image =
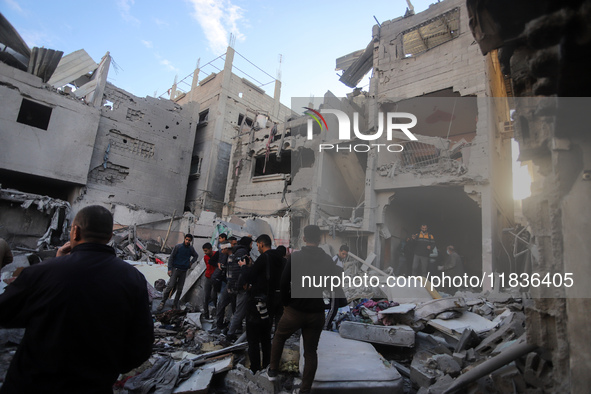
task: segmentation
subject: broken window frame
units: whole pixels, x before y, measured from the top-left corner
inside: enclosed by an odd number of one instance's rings
[[[200,176],[201,169],[202,165],[202,161],[203,159],[197,155],[193,155],[191,160],[189,178],[192,179],[198,179]]]
[[[400,39],[402,48],[402,58],[414,57],[426,52],[431,49],[453,40],[460,36],[460,8],[457,7],[409,29],[403,32]],[[414,32],[417,32],[419,37],[422,42],[424,49],[414,51],[410,50],[406,51],[409,43],[405,44],[405,37],[406,37]],[[447,29],[447,31],[425,37],[422,33],[422,29],[440,21],[442,21]],[[435,40],[435,44],[430,45],[429,40],[446,34],[448,35],[447,39],[443,41]]]
[[[252,181],[254,182],[278,180],[286,179],[291,173],[291,150],[283,150],[281,153],[281,160],[277,161],[278,151],[273,151],[269,153],[269,159],[266,164],[266,170],[264,174],[261,169],[265,167],[265,154],[260,154],[253,157],[252,176]],[[283,171],[269,172],[269,164],[274,157],[275,162],[270,165],[279,165]],[[259,172],[256,168],[260,168]]]
[[[197,126],[197,129],[204,127],[208,124],[209,114],[209,108],[199,113],[199,118]]]

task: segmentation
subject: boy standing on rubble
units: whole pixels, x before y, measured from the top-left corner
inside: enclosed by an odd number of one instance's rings
[[[186,277],[187,270],[197,261],[198,257],[197,253],[191,244],[193,240],[193,236],[190,234],[186,234],[184,240],[184,242],[175,246],[168,260],[168,275],[171,277],[163,294],[163,298],[156,311],[160,311],[164,308],[166,301],[169,297],[172,291],[176,289],[176,293],[173,307],[178,310],[179,306],[179,303]]]

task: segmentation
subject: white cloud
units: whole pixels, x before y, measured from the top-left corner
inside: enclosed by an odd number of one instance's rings
[[[20,13],[24,13],[22,9],[16,0],[5,0],[5,1],[11,8]]]
[[[135,0],[117,0],[117,6],[120,12],[121,16],[124,20],[137,26],[140,24],[140,21],[136,18],[132,16],[130,12],[131,10],[131,6],[135,4]]]
[[[153,48],[153,43],[150,41],[145,40],[141,40],[141,42],[145,47],[149,49]]]
[[[169,26],[169,23],[163,20],[156,18],[154,18],[154,22],[160,27],[165,27]]]
[[[192,14],[193,18],[199,23],[207,38],[210,50],[216,54],[220,54],[225,52],[228,45],[229,33],[233,33],[237,39],[242,41],[246,37],[238,30],[238,23],[243,17],[243,9],[236,5],[232,4],[230,0],[188,0],[193,7],[194,12]]]
[[[178,68],[174,67],[170,61],[166,59],[162,59],[161,61],[160,59],[160,64],[164,65],[169,71],[173,71],[177,73],[179,73],[180,70]]]

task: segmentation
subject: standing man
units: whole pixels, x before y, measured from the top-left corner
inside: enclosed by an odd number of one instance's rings
[[[412,235],[412,239],[414,244],[414,255],[412,267],[412,275],[420,275],[426,278],[429,262],[429,256],[435,247],[435,243],[433,235],[428,232],[428,227],[426,224],[422,224],[419,233]]]
[[[213,246],[209,243],[205,243],[202,248],[204,253],[204,260],[206,264],[205,278],[204,288],[204,292],[203,315],[205,319],[209,319],[209,304],[212,300],[215,306],[217,303],[217,293],[214,288],[212,275],[218,267],[219,253],[213,251]]]
[[[250,268],[246,280],[247,288],[246,329],[249,359],[251,364],[250,370],[254,373],[269,366],[271,347],[271,328],[275,312],[274,308],[276,295],[279,287],[283,257],[279,251],[271,249],[272,243],[270,236],[262,233],[256,240],[257,247],[260,255]],[[263,356],[261,365],[261,350]]]
[[[168,261],[168,275],[171,277],[163,294],[163,299],[156,311],[161,311],[164,307],[167,300],[173,290],[176,290],[175,298],[173,306],[174,309],[178,309],[187,271],[198,258],[198,254],[197,253],[191,244],[193,240],[193,236],[190,234],[186,234],[183,242],[174,247]]]
[[[233,253],[228,259],[228,269],[227,274],[228,278],[227,287],[227,292],[235,299],[236,305],[234,313],[231,320],[226,334],[229,341],[234,341],[237,337],[237,330],[241,329],[244,318],[246,314],[246,308],[247,296],[246,291],[243,286],[247,280],[245,276],[248,269],[244,268],[250,263],[250,253],[252,246],[252,237],[246,236],[240,239],[237,246],[233,249]]]
[[[89,206],[80,210],[75,217],[70,232],[70,241],[57,250],[57,257],[25,269],[0,297],[0,325],[9,328],[26,328],[24,337],[13,359],[0,393],[112,393],[112,387],[118,376],[142,364],[151,354],[153,339],[153,323],[149,306],[146,280],[138,270],[116,257],[114,249],[106,245],[112,236],[113,220],[111,213],[103,206]]]
[[[304,287],[302,280],[305,274],[319,277],[339,275],[338,268],[329,256],[318,246],[321,239],[321,232],[319,227],[315,225],[309,225],[304,228],[304,241],[306,245],[301,250],[290,255],[281,279],[281,295],[285,306],[283,314],[273,338],[270,365],[267,373],[270,381],[276,380],[282,352],[286,340],[300,328],[302,332],[304,353],[304,368],[300,393],[309,393],[314,379],[318,363],[317,356],[317,349],[325,318],[324,312],[325,306],[323,299],[323,292],[327,288],[315,287]],[[292,298],[292,290],[297,295],[307,298]]]
[[[333,260],[336,264],[338,266],[341,268],[344,268],[344,264],[347,260],[349,251],[349,247],[344,244],[340,246],[339,251],[333,258]]]

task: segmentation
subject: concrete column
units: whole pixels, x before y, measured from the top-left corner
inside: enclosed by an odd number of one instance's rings
[[[199,83],[199,74],[200,72],[199,59],[195,70],[194,71],[191,88],[190,97],[189,101],[194,101],[194,95]]]
[[[488,185],[482,187],[481,192],[481,200],[482,240],[482,271],[487,273],[483,283],[483,291],[488,290],[492,290],[492,284],[489,275],[493,270],[493,231],[496,220],[494,200],[492,196],[492,188]]]
[[[175,75],[174,83],[173,84],[170,91],[170,100],[172,100],[175,98],[177,89],[177,76]]]
[[[207,194],[213,190],[214,183],[222,181],[215,178],[215,173],[218,162],[219,152],[219,145],[223,138],[224,128],[226,124],[225,113],[226,115],[227,100],[232,74],[232,65],[235,52],[231,46],[227,48],[226,56],[222,78],[221,89],[216,112],[209,115],[213,116],[215,120],[213,127],[211,150],[205,181],[203,184]],[[205,208],[205,198],[202,209]]]
[[[280,80],[276,79],[275,81],[274,98],[274,104],[272,116],[276,119],[278,120],[279,118],[280,104],[281,88],[281,84],[282,85]]]

